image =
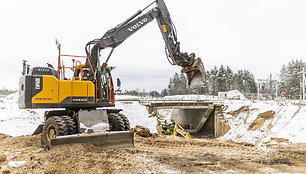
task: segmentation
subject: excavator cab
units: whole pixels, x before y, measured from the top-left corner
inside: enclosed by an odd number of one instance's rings
[[[113,82],[111,74],[111,69],[112,71],[113,67],[107,67],[103,69],[102,70],[101,81],[102,81],[101,85],[102,95],[102,99],[107,99],[110,103],[114,103],[115,102],[114,95],[115,94],[114,89]]]

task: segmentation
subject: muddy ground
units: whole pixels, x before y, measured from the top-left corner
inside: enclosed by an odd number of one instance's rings
[[[62,145],[54,147],[50,150],[47,150],[42,147],[40,141],[40,135],[33,136],[11,137],[0,134],[0,172],[5,173],[86,173],[185,173],[208,173],[212,172],[219,173],[276,173],[280,172],[295,173],[305,173],[306,169],[306,144],[298,144],[281,147],[270,147],[269,151],[266,150],[262,151],[246,145],[214,139],[192,139],[190,140],[177,137],[169,137],[161,136],[145,138],[137,136],[135,138],[135,147],[131,149],[105,149],[101,146],[77,144],[73,145]]]

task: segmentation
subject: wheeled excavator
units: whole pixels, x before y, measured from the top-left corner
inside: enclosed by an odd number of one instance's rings
[[[115,48],[133,34],[150,22],[156,19],[164,41],[167,58],[172,65],[177,65],[182,67],[182,72],[186,73],[188,77],[188,85],[196,85],[205,81],[205,72],[203,64],[200,58],[195,58],[195,53],[189,54],[181,52],[180,47],[180,43],[177,39],[176,29],[172,21],[168,10],[163,0],[156,0],[120,24],[106,32],[101,38],[93,40],[87,43],[85,47],[86,56],[78,56],[61,54],[60,44],[57,43],[59,52],[57,70],[50,64],[46,67],[36,67],[30,68],[24,61],[23,75],[20,79],[19,86],[19,107],[23,109],[48,108],[54,108],[44,113],[44,123],[37,128],[34,134],[42,133],[42,141],[48,148],[52,145],[72,143],[86,143],[101,144],[107,146],[133,146],[134,133],[130,131],[130,125],[126,116],[121,113],[122,109],[115,109],[114,88],[111,73],[111,69],[107,64]],[[100,51],[107,48],[112,48],[105,61],[101,65],[100,60]],[[71,57],[72,61],[72,67],[66,67],[60,62],[67,57]],[[65,69],[73,69],[73,75],[70,80],[65,77]],[[143,12],[153,5],[156,5],[150,10]],[[83,59],[83,65],[80,59]]]

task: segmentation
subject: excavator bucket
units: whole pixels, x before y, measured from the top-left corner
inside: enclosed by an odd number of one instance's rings
[[[196,58],[194,62],[191,67],[185,67],[181,70],[182,72],[187,74],[188,80],[188,85],[191,86],[196,86],[203,85],[206,79],[206,75],[204,66],[201,59],[200,58]]]
[[[51,139],[51,145],[72,144],[79,143],[100,145],[106,148],[127,148],[134,147],[134,133],[130,131],[113,131],[115,132],[99,133],[79,134],[75,135],[61,136]]]

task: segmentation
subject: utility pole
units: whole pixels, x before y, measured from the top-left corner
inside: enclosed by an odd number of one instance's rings
[[[301,61],[300,66],[300,103],[302,100],[303,91],[302,93],[303,86],[303,77],[302,79],[303,75],[302,70],[302,65],[303,65]]]
[[[258,94],[257,99],[259,102],[260,96],[260,80],[258,78]]]
[[[278,91],[278,84],[277,80],[275,80],[276,84],[276,100],[278,97],[278,93],[277,95]]]
[[[303,65],[303,68],[302,75],[303,73],[302,78],[302,82],[303,82],[302,86],[302,90],[303,92],[302,91],[303,96],[304,97],[302,97],[304,102],[305,98],[305,87],[306,83],[305,74],[305,70]]]
[[[260,98],[260,83],[261,81],[265,82],[269,82],[270,90],[270,99],[273,100],[273,91],[272,86],[273,88],[273,82],[275,82],[276,87],[275,85],[276,93],[276,99],[278,95],[277,96],[278,86],[277,88],[278,83],[277,80],[273,80],[272,78],[272,74],[270,74],[270,79],[258,79],[258,92],[257,90],[258,94],[258,101]]]
[[[270,86],[269,84],[270,88],[270,100],[274,99],[273,98],[272,87],[272,74],[270,74]]]

